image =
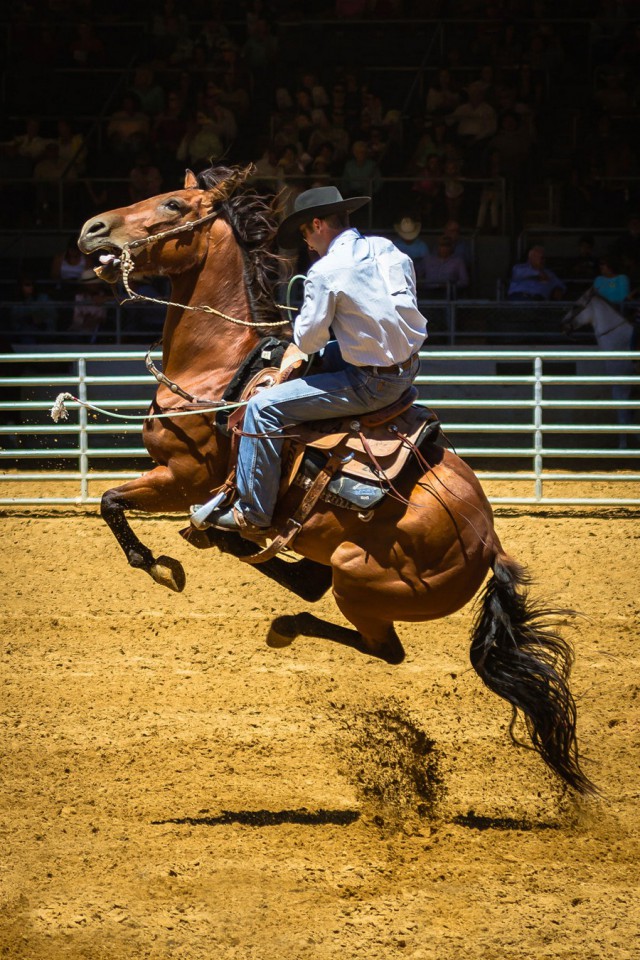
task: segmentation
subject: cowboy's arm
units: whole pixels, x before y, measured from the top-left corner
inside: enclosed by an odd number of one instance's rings
[[[330,286],[322,275],[309,273],[305,282],[304,301],[295,323],[293,336],[294,342],[302,351],[309,355],[317,352],[324,347],[330,338],[330,327],[335,313],[336,297]]]

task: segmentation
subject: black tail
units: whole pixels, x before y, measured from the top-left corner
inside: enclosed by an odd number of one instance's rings
[[[470,658],[474,669],[489,688],[512,705],[513,713],[510,734],[515,743],[514,726],[519,710],[523,714],[533,747],[553,771],[581,794],[596,793],[596,788],[581,770],[576,735],[576,705],[570,690],[568,680],[573,661],[572,646],[556,632],[558,619],[572,612],[537,608],[530,602],[526,589],[529,579],[523,568],[505,554],[499,554],[494,563],[493,574],[483,592],[482,603],[473,628]]]

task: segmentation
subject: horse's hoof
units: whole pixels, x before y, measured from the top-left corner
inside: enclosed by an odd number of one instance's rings
[[[273,621],[268,634],[266,642],[269,647],[274,648],[283,648],[290,645],[295,640],[299,633],[295,616],[280,616]]]
[[[165,556],[159,556],[148,570],[149,574],[155,582],[176,592],[182,592],[186,584],[186,576],[181,563],[173,558]]]

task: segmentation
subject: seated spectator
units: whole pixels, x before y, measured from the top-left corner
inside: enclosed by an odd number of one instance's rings
[[[424,259],[424,280],[427,285],[444,285],[451,284],[459,288],[466,288],[469,284],[469,275],[463,259],[454,254],[452,238],[444,234],[439,237],[435,254],[428,252]]]
[[[315,73],[307,69],[303,71],[297,90],[305,90],[309,95],[313,108],[326,108],[329,104],[329,99],[325,88]]]
[[[149,154],[143,153],[136,158],[136,162],[129,174],[129,196],[132,203],[159,195],[162,191],[163,178],[160,169],[153,163]]]
[[[277,164],[280,180],[290,180],[300,178],[304,173],[301,156],[296,149],[295,145],[290,144],[286,144],[278,150],[277,159]]]
[[[364,138],[367,145],[368,153],[369,157],[377,164],[381,171],[386,172],[387,164],[390,153],[389,144],[383,127],[372,126],[367,137]]]
[[[235,119],[239,123],[246,120],[249,114],[251,103],[250,95],[246,84],[242,79],[238,72],[228,68],[219,75],[218,99],[220,104],[231,111]]]
[[[610,303],[620,309],[625,300],[630,298],[630,281],[628,276],[620,271],[619,265],[611,255],[605,255],[600,262],[600,275],[593,280],[593,289],[597,294]]]
[[[511,111],[501,114],[498,130],[489,143],[489,149],[499,155],[499,165],[503,175],[512,179],[519,179],[526,178],[530,163],[532,142],[529,131],[517,113]]]
[[[497,126],[497,115],[495,109],[486,101],[481,83],[475,82],[468,86],[468,101],[463,103],[447,116],[447,123],[454,127],[458,141],[464,150],[472,150],[486,143],[495,134]]]
[[[459,89],[452,77],[451,71],[444,66],[438,71],[437,75],[430,83],[427,91],[425,111],[427,118],[431,118],[435,116],[442,116],[452,113],[460,104],[462,97]]]
[[[445,223],[442,232],[453,240],[453,251],[455,255],[462,258],[468,270],[470,270],[473,262],[473,251],[471,241],[467,238],[462,236],[460,230],[460,222],[456,219],[448,219]]]
[[[334,111],[330,118],[325,117],[323,109],[313,110],[312,119],[315,128],[311,133],[307,143],[307,150],[311,155],[315,155],[316,150],[320,144],[327,140],[333,144],[335,151],[335,160],[337,164],[344,164],[348,158],[351,140],[349,133],[345,126],[345,116],[343,111]]]
[[[167,95],[165,108],[159,113],[155,120],[152,131],[152,139],[155,149],[161,159],[166,160],[175,158],[179,145],[187,130],[187,122],[184,110],[184,103],[179,90],[170,90]]]
[[[76,235],[68,237],[66,247],[52,258],[50,269],[50,277],[61,284],[70,283],[76,283],[88,266],[87,258],[79,249]]]
[[[342,193],[345,198],[353,196],[371,196],[380,190],[382,183],[382,177],[380,169],[375,161],[369,155],[366,141],[358,140],[352,144],[352,157],[346,162],[342,171]]]
[[[281,151],[286,147],[291,147],[298,156],[302,154],[304,149],[300,140],[298,128],[293,118],[282,123],[276,130],[273,137],[273,142],[277,150]]]
[[[87,268],[81,276],[78,285],[69,333],[76,335],[83,341],[95,342],[100,327],[104,325],[108,318],[108,309],[107,304],[113,299],[109,286],[99,279],[92,268]]]
[[[425,267],[425,258],[429,251],[426,242],[419,236],[423,225],[419,219],[415,219],[410,215],[405,215],[394,224],[394,235],[391,240],[400,250],[412,259],[416,274],[416,279],[420,280],[424,279]]]
[[[37,161],[41,159],[47,146],[51,142],[51,138],[45,138],[40,134],[41,122],[37,116],[31,116],[26,119],[24,132],[13,137],[5,146],[11,149],[18,157],[22,158],[28,163],[31,170]]]
[[[210,126],[214,129],[225,148],[230,147],[236,139],[238,132],[238,127],[234,113],[220,102],[220,90],[214,82],[209,81],[206,85],[202,99],[201,109],[208,117]]]
[[[153,120],[163,111],[165,104],[165,95],[163,87],[157,82],[153,68],[145,63],[136,67],[131,86],[131,90],[136,96],[141,110]]]
[[[523,300],[546,301],[563,299],[566,289],[565,284],[550,270],[545,268],[545,248],[541,245],[534,245],[529,249],[526,262],[514,265],[512,271],[507,295],[509,300]]]
[[[269,192],[276,193],[283,178],[283,172],[278,162],[279,156],[278,150],[273,142],[268,142],[265,147],[263,152],[260,157],[254,164],[254,172],[253,177],[259,184],[259,188]]]
[[[567,270],[567,278],[578,280],[593,281],[599,272],[600,266],[600,261],[594,252],[595,240],[592,234],[586,233],[581,235],[578,241],[578,250],[577,254],[570,263]]]
[[[187,130],[176,151],[176,159],[182,163],[186,163],[196,172],[208,166],[223,154],[224,150],[223,144],[219,136],[209,118],[203,111],[199,110],[187,123]]]
[[[124,94],[121,100],[120,106],[111,116],[108,122],[106,132],[109,145],[114,154],[118,156],[133,156],[146,146],[150,135],[151,125],[149,116],[141,110],[136,95],[129,91]]]
[[[54,298],[59,303],[58,330],[66,329],[71,321],[72,314],[70,305],[75,296],[80,278],[89,265],[89,261],[79,249],[76,234],[68,237],[66,245],[63,250],[53,256],[50,266],[50,278],[55,281]]]
[[[410,174],[425,168],[431,156],[437,156],[443,163],[446,158],[461,158],[462,154],[460,150],[454,143],[452,134],[443,118],[437,118],[433,122],[428,121],[414,149],[407,169]]]
[[[309,174],[315,177],[320,176],[325,179],[329,179],[337,175],[335,159],[335,147],[331,141],[324,141],[318,147],[312,158],[311,164],[308,170]]]
[[[87,18],[75,24],[75,31],[70,43],[68,53],[70,66],[96,69],[106,63],[106,46],[104,41],[98,33],[95,24]]]
[[[421,215],[423,219],[430,220],[443,205],[443,171],[441,158],[433,153],[429,158],[424,168],[420,171],[412,189],[417,196]]]

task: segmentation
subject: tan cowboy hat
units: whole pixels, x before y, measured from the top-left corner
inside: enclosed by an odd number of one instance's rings
[[[394,230],[402,239],[409,242],[414,240],[420,232],[422,226],[420,220],[415,220],[411,217],[405,216],[398,222],[394,224]]]
[[[312,188],[299,194],[295,199],[293,212],[283,220],[278,230],[277,237],[279,244],[283,247],[289,249],[296,247],[299,236],[299,227],[317,217],[322,219],[334,213],[343,212],[351,213],[360,208],[370,201],[371,197],[351,197],[345,200],[335,186],[322,186]]]

